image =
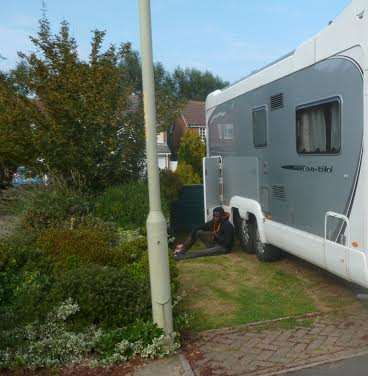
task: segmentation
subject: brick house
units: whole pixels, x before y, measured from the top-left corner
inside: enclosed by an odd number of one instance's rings
[[[157,152],[158,162],[159,168],[163,170],[166,169],[172,169],[172,167],[170,161],[171,152],[167,144],[167,132],[165,131],[166,132],[161,132],[157,134]]]
[[[176,119],[175,123],[170,127],[168,131],[167,142],[170,148],[172,154],[171,159],[176,161],[181,138],[184,134],[184,133],[188,131],[197,133],[201,138],[204,143],[206,142],[206,133],[205,110],[205,103],[200,101],[194,101],[190,100],[184,107],[182,112],[180,116]]]

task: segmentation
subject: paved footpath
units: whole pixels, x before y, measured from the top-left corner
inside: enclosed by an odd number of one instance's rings
[[[201,376],[274,375],[303,368],[306,366],[317,365],[349,358],[356,355],[368,353],[368,310],[362,308],[351,312],[347,312],[338,316],[330,314],[316,317],[311,326],[296,325],[293,329],[263,329],[257,326],[211,331],[201,333],[191,340],[184,350],[187,358],[195,375]]]

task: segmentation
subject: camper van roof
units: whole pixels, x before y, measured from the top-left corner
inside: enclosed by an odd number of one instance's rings
[[[265,65],[260,68],[256,69],[252,71],[248,74],[240,79],[234,82],[225,88],[226,89],[233,86],[242,81],[256,74],[261,72],[266,69],[278,63],[291,56],[295,53],[295,49],[290,52],[286,54],[282,55],[282,56]]]
[[[353,0],[339,16],[317,35],[303,43],[296,49],[258,70],[252,72],[245,77],[222,90],[217,90],[207,96],[206,103],[206,110],[207,110],[250,91],[274,81],[326,59],[330,57],[358,46],[368,49],[367,37],[368,33],[368,11],[367,13],[368,4],[366,0]],[[365,65],[363,69],[368,69]]]

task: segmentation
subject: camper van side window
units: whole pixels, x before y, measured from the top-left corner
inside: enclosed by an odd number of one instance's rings
[[[253,134],[254,146],[258,148],[261,147],[266,147],[267,145],[267,115],[266,108],[264,107],[254,110],[253,109],[252,116],[253,130]]]
[[[296,115],[297,137],[297,152],[303,154],[336,154],[340,152],[341,146],[341,131],[340,108],[340,101],[336,100],[298,109],[297,108]]]

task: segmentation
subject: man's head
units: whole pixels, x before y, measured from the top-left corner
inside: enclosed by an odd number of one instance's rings
[[[213,210],[213,219],[215,223],[217,223],[221,221],[224,216],[225,213],[223,208],[222,207],[218,207]]]

